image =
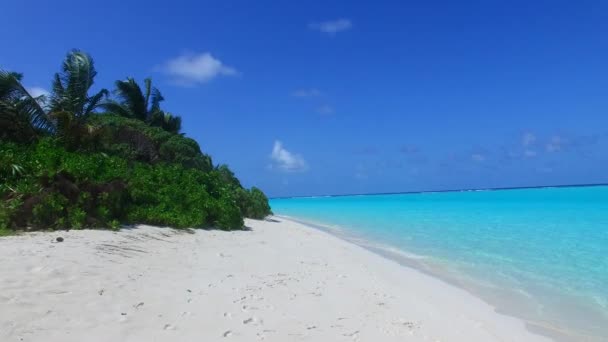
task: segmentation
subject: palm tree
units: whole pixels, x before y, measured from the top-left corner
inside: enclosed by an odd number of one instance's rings
[[[67,55],[63,63],[61,72],[55,74],[52,86],[52,93],[50,101],[50,116],[56,121],[57,132],[58,136],[63,139],[68,147],[77,147],[84,137],[91,131],[91,127],[87,127],[87,120],[101,104],[103,99],[108,95],[107,89],[102,89],[92,96],[88,94],[94,83],[94,79],[97,73],[94,67],[93,59],[85,52],[78,50],[72,50]]]
[[[161,110],[160,104],[164,99],[161,93],[157,88],[152,86],[152,81],[148,77],[144,81],[144,91],[132,77],[125,80],[120,80],[115,82],[116,88],[115,93],[119,100],[110,100],[102,104],[105,110],[124,117],[137,119],[146,122],[152,126],[159,127],[169,132],[178,134],[181,129],[181,118],[170,113]]]
[[[152,114],[149,122],[151,126],[159,127],[168,132],[176,134],[180,133],[181,127],[181,121],[182,123],[181,117],[172,114],[167,112],[161,111],[157,111]]]
[[[107,89],[102,89],[92,96],[88,95],[89,89],[93,86],[95,77],[97,73],[94,67],[93,59],[85,52],[78,50],[72,50],[67,55],[63,63],[61,73],[56,73],[54,77],[50,106],[53,113],[64,112],[69,112],[76,118],[84,118],[90,115],[101,105],[102,101],[108,94]]]
[[[55,127],[41,104],[44,96],[34,97],[25,89],[21,82],[22,74],[0,70],[0,138],[5,138],[16,139],[22,141],[28,141],[46,133],[54,132]]]
[[[142,121],[149,122],[155,113],[160,112],[160,104],[164,99],[158,88],[152,87],[152,81],[148,77],[144,81],[144,92],[133,78],[128,78],[125,80],[120,80],[115,82],[116,88],[115,93],[118,97],[120,101],[110,100],[103,104],[104,109],[115,114],[125,117],[137,119]]]

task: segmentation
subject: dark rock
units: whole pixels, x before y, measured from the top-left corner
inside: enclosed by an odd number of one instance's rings
[[[57,237],[56,240],[58,242],[63,242],[64,240],[64,238],[62,237]]]

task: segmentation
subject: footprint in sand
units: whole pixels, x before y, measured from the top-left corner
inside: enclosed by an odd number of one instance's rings
[[[247,299],[246,295],[239,298],[240,299],[233,300],[233,303],[238,303],[243,301]]]
[[[241,308],[242,311],[245,312],[249,311],[250,310],[259,310],[259,308],[255,306],[253,306],[243,305]]]
[[[358,337],[359,331],[354,331],[356,332],[348,333],[343,334],[343,336],[348,337],[350,337],[354,339],[358,339]]]
[[[35,267],[30,270],[31,273],[36,273],[41,271],[46,267],[42,266],[37,266],[39,267]]]
[[[267,333],[273,333],[276,331],[274,330],[263,330],[262,332],[258,332],[256,335],[259,341],[260,340],[265,340],[266,338]]]
[[[251,324],[252,325],[263,325],[263,321],[262,320],[255,317],[250,317],[250,318],[243,320],[243,324],[247,325]]]

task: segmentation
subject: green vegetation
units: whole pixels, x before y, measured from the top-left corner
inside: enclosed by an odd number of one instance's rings
[[[197,142],[180,134],[181,118],[161,110],[160,104],[164,99],[148,78],[144,82],[144,91],[132,78],[116,82],[115,99],[105,88],[89,96],[96,73],[92,59],[82,51],[71,51],[64,61],[61,72],[54,76],[51,96],[32,97],[21,83],[22,75],[0,70],[0,236],[24,229],[104,228],[115,229],[125,223],[142,223],[176,227],[242,229],[244,216],[260,220],[271,213],[266,196],[257,188],[245,189],[227,165],[214,165],[210,157],[202,152]]]

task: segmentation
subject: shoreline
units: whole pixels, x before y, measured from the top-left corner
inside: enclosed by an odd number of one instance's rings
[[[532,333],[539,334],[560,342],[601,341],[601,337],[583,334],[577,331],[562,329],[558,326],[544,321],[535,321],[521,316],[522,309],[504,299],[516,293],[506,294],[505,290],[492,290],[503,293],[503,297],[492,292],[487,285],[483,285],[467,276],[466,281],[462,274],[458,277],[456,272],[445,265],[435,263],[427,256],[414,254],[394,247],[375,243],[365,238],[354,236],[344,232],[344,228],[330,225],[319,222],[311,222],[294,217],[282,215],[273,215],[284,220],[294,222],[323,232],[358,246],[382,257],[395,262],[402,266],[422,273],[445,283],[450,286],[456,287],[483,301],[494,308],[497,313],[518,319],[525,323],[527,329]],[[502,305],[497,304],[500,301]]]
[[[303,340],[326,341],[518,341],[546,342],[551,339],[528,331],[523,321],[496,312],[491,306],[464,290],[396,262],[331,234],[300,223],[278,218],[277,222],[247,220],[246,224],[252,230],[230,232],[193,230],[190,235],[186,231],[140,225],[117,232],[91,230],[47,233],[29,233],[0,239],[0,273],[11,275],[0,280],[0,339],[8,341],[104,341],[111,340],[146,341],[150,340],[211,341],[294,341]],[[63,243],[52,242],[57,235],[65,238]]]

